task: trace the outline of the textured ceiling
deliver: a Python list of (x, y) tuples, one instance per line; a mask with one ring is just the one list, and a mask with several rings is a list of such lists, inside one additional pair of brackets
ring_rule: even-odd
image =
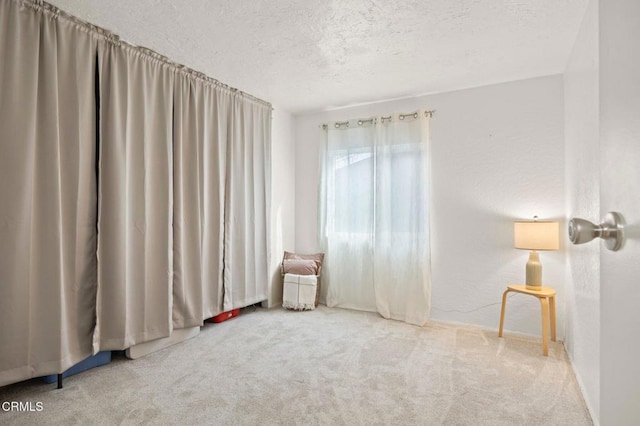
[(387, 99), (460, 89), (563, 72), (588, 0), (247, 0), (47, 0), (65, 11), (112, 31), (128, 42), (150, 48), (176, 61), (292, 112), (317, 110)]

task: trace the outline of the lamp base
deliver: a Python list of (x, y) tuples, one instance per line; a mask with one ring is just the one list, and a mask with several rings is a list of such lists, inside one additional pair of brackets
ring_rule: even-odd
[(542, 265), (541, 265), (538, 252), (532, 249), (528, 261), (526, 265), (526, 288), (530, 290), (540, 291), (542, 287), (542, 282), (541, 278), (542, 274)]

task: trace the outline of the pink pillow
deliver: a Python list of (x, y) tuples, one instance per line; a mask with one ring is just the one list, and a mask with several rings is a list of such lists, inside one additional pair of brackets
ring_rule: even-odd
[(283, 262), (283, 269), (285, 274), (288, 273), (299, 275), (317, 275), (318, 267), (315, 261), (310, 259), (284, 259)]
[(324, 253), (306, 254), (298, 254), (285, 251), (284, 254), (284, 260), (301, 259), (308, 260), (312, 260), (316, 262), (318, 268), (320, 268), (322, 265), (324, 257)]

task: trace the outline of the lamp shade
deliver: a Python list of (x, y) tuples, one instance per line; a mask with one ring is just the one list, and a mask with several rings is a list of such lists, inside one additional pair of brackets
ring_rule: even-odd
[(519, 249), (536, 250), (559, 250), (559, 223), (551, 221), (516, 221), (514, 224), (514, 247)]

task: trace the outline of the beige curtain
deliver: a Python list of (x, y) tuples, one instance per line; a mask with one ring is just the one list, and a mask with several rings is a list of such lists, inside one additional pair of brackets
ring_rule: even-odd
[(266, 300), (268, 285), (268, 216), (271, 115), (270, 106), (242, 97), (227, 88), (210, 84), (179, 73), (175, 84), (174, 177), (174, 284), (173, 324), (177, 328), (199, 325), (205, 319), (224, 311)]
[(165, 63), (130, 47), (103, 40), (98, 43), (100, 91), (99, 137), (98, 254), (97, 322), (94, 337), (94, 350), (125, 349), (135, 344), (169, 336), (171, 331), (172, 281), (172, 126), (173, 70)]
[(177, 72), (175, 83), (174, 134), (174, 189), (173, 234), (174, 238), (173, 321), (174, 328), (180, 328), (201, 325), (205, 319), (220, 313), (222, 308), (223, 222), (226, 140), (231, 95), (228, 91), (181, 72)]
[(94, 65), (96, 44), (90, 33), (78, 31), (74, 24), (62, 19), (55, 19), (45, 10), (35, 10), (16, 1), (0, 1), (0, 201), (0, 374), (0, 386), (32, 377), (60, 373), (91, 354), (92, 333), (95, 315), (96, 277), (96, 206)]
[(271, 106), (146, 50), (121, 43), (116, 36), (72, 17), (41, 1), (2, 0), (0, 8), (0, 262), (0, 386), (37, 376), (60, 373), (97, 351), (122, 349), (170, 335), (173, 328), (192, 327), (224, 310), (248, 305), (267, 299), (268, 277), (269, 199)]
[(267, 243), (269, 236), (269, 205), (271, 136), (271, 106), (251, 101), (234, 95), (231, 105), (227, 152), (227, 169), (224, 220), (224, 294), (223, 307), (225, 311), (234, 308), (247, 306), (267, 299), (268, 279), (268, 256)]

